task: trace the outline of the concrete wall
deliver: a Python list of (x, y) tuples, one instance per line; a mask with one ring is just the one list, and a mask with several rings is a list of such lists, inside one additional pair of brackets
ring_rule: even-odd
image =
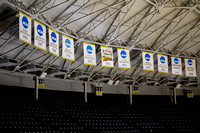
[[(16, 72), (4, 71), (0, 71), (0, 84), (2, 85), (17, 86), (21, 87), (34, 88), (34, 84), (33, 75)], [(81, 81), (70, 80), (66, 80), (54, 78), (47, 77), (46, 79), (45, 77), (45, 87), (41, 89), (45, 89), (56, 90), (67, 91), (82, 92), (84, 91), (83, 86)], [(154, 86), (156, 87), (150, 86), (141, 86), (139, 87), (140, 93), (138, 94), (132, 94), (135, 95), (170, 95), (170, 91), (168, 87), (163, 86)], [(104, 84), (103, 89), (103, 93), (116, 94), (128, 94), (129, 92), (127, 88), (127, 86), (123, 85), (114, 86), (114, 85), (111, 86), (107, 84)], [(200, 95), (200, 89), (196, 88), (194, 90), (195, 94), (194, 92), (195, 95)], [(177, 95), (183, 95), (183, 89), (179, 89), (178, 91), (177, 89)], [(88, 85), (88, 93), (91, 93), (92, 91), (91, 85)]]

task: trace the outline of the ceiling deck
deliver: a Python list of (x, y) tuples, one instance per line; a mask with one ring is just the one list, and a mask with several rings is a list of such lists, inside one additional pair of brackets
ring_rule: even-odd
[[(130, 84), (135, 85), (147, 83), (152, 86), (165, 85), (170, 85), (166, 79), (172, 79), (177, 83), (187, 80), (187, 85), (190, 80), (198, 82), (196, 78), (185, 78), (185, 72), (183, 64), (183, 76), (176, 76), (171, 74), (171, 63), (169, 57), (169, 74), (158, 73), (157, 68), (157, 58), (156, 53), (185, 58), (193, 58), (199, 61), (200, 53), (200, 22), (200, 0), (25, 0), (1, 0), (0, 5), (0, 69), (19, 72), (24, 74), (29, 73), (36, 75), (40, 75), (46, 71), (48, 76), (58, 78), (85, 81), (100, 82), (105, 83), (111, 80), (115, 83), (118, 79), (123, 84)], [(21, 11), (45, 24), (48, 27), (53, 28), (61, 34), (67, 35), (75, 39), (75, 62), (62, 59), (60, 55), (59, 59), (47, 52), (37, 49), (32, 45), (26, 44), (20, 41), (18, 36), (19, 24), (19, 16), (18, 11)], [(97, 66), (88, 66), (83, 64), (83, 49), (82, 42), (96, 43)], [(100, 44), (113, 47), (114, 55), (114, 68), (105, 68), (101, 66)], [(117, 47), (130, 49), (131, 69), (119, 69), (117, 61)], [(142, 64), (142, 58), (141, 51), (149, 51), (155, 53), (154, 58), (154, 72), (143, 71)], [(130, 79), (126, 83), (124, 79)], [(47, 42), (47, 50), (48, 48), (48, 40)], [(60, 42), (60, 48), (62, 47)]]

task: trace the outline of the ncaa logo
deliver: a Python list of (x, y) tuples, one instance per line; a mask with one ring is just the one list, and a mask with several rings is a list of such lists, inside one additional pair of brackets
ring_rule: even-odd
[(189, 66), (191, 66), (193, 62), (192, 61), (190, 58), (187, 63), (188, 63)]
[(37, 27), (37, 32), (39, 36), (42, 36), (43, 34), (43, 29), (41, 25), (39, 23)]
[(27, 29), (29, 25), (29, 24), (28, 20), (26, 16), (23, 16), (22, 19), (22, 24), (25, 29)]
[(123, 49), (120, 54), (122, 58), (126, 58), (127, 54)]
[(71, 47), (71, 43), (69, 39), (66, 39), (65, 41), (65, 45), (68, 49), (69, 48)]
[(51, 39), (53, 43), (56, 43), (57, 39), (57, 37), (55, 33), (53, 31), (51, 34)]
[(160, 61), (163, 65), (165, 63), (165, 59), (162, 55), (160, 58)]
[(180, 63), (179, 62), (178, 58), (174, 58), (174, 63), (176, 64)]
[(89, 44), (86, 48), (86, 50), (88, 54), (92, 54), (93, 50), (91, 46)]
[(150, 61), (150, 56), (147, 52), (147, 54), (145, 54), (145, 57), (146, 61)]

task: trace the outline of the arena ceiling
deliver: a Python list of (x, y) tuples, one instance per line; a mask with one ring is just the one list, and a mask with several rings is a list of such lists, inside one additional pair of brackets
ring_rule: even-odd
[[(157, 68), (157, 60), (156, 53), (167, 54), (165, 55), (190, 58), (194, 58), (199, 62), (200, 52), (200, 31), (200, 1), (198, 0), (25, 0), (1, 0), (0, 7), (0, 69), (4, 71), (12, 71), (26, 74), (27, 73), (40, 76), (44, 73), (49, 77), (72, 80), (98, 82), (107, 83), (110, 79), (115, 84), (117, 80), (121, 84), (141, 85), (146, 84), (155, 86), (160, 85), (169, 85), (184, 82), (186, 86), (192, 81), (198, 81), (198, 78), (185, 78), (183, 66), (183, 76), (176, 76), (171, 74), (171, 63), (169, 59), (169, 74), (158, 73)], [(76, 61), (68, 61), (44, 51), (37, 49), (33, 45), (29, 45), (19, 41), (19, 10), (32, 17), (32, 19), (37, 19), (49, 27), (54, 29), (60, 33), (75, 38), (75, 55)], [(88, 66), (83, 64), (83, 49), (82, 42), (86, 42), (96, 44), (97, 66)], [(105, 68), (101, 66), (100, 44), (113, 47), (114, 53), (115, 68)], [(117, 61), (117, 47), (130, 49), (131, 69), (119, 69)], [(155, 53), (154, 58), (154, 63), (155, 71), (151, 72), (143, 71), (142, 64), (142, 58), (141, 51), (149, 51)]]

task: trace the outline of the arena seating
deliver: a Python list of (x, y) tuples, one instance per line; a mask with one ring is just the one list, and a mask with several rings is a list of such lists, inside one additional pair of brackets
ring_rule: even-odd
[(170, 96), (133, 96), (133, 105), (129, 107), (128, 100), (128, 95), (123, 95), (105, 94), (101, 97), (97, 97), (92, 94), (88, 94), (88, 103), (84, 103), (84, 93), (43, 90), (39, 90), (39, 100), (35, 102), (34, 95), (34, 90), (29, 88), (25, 88), (1, 86), (0, 95), (0, 130), (8, 132), (29, 132), (42, 133), (83, 132), (95, 132), (112, 133), (110, 132), (130, 133), (134, 132), (136, 133), (167, 132), (192, 132), (190, 133), (200, 132), (200, 110), (198, 107), (200, 104), (200, 99), (197, 95), (192, 99), (187, 99), (184, 97), (178, 97), (178, 104), (176, 105), (170, 103)]

